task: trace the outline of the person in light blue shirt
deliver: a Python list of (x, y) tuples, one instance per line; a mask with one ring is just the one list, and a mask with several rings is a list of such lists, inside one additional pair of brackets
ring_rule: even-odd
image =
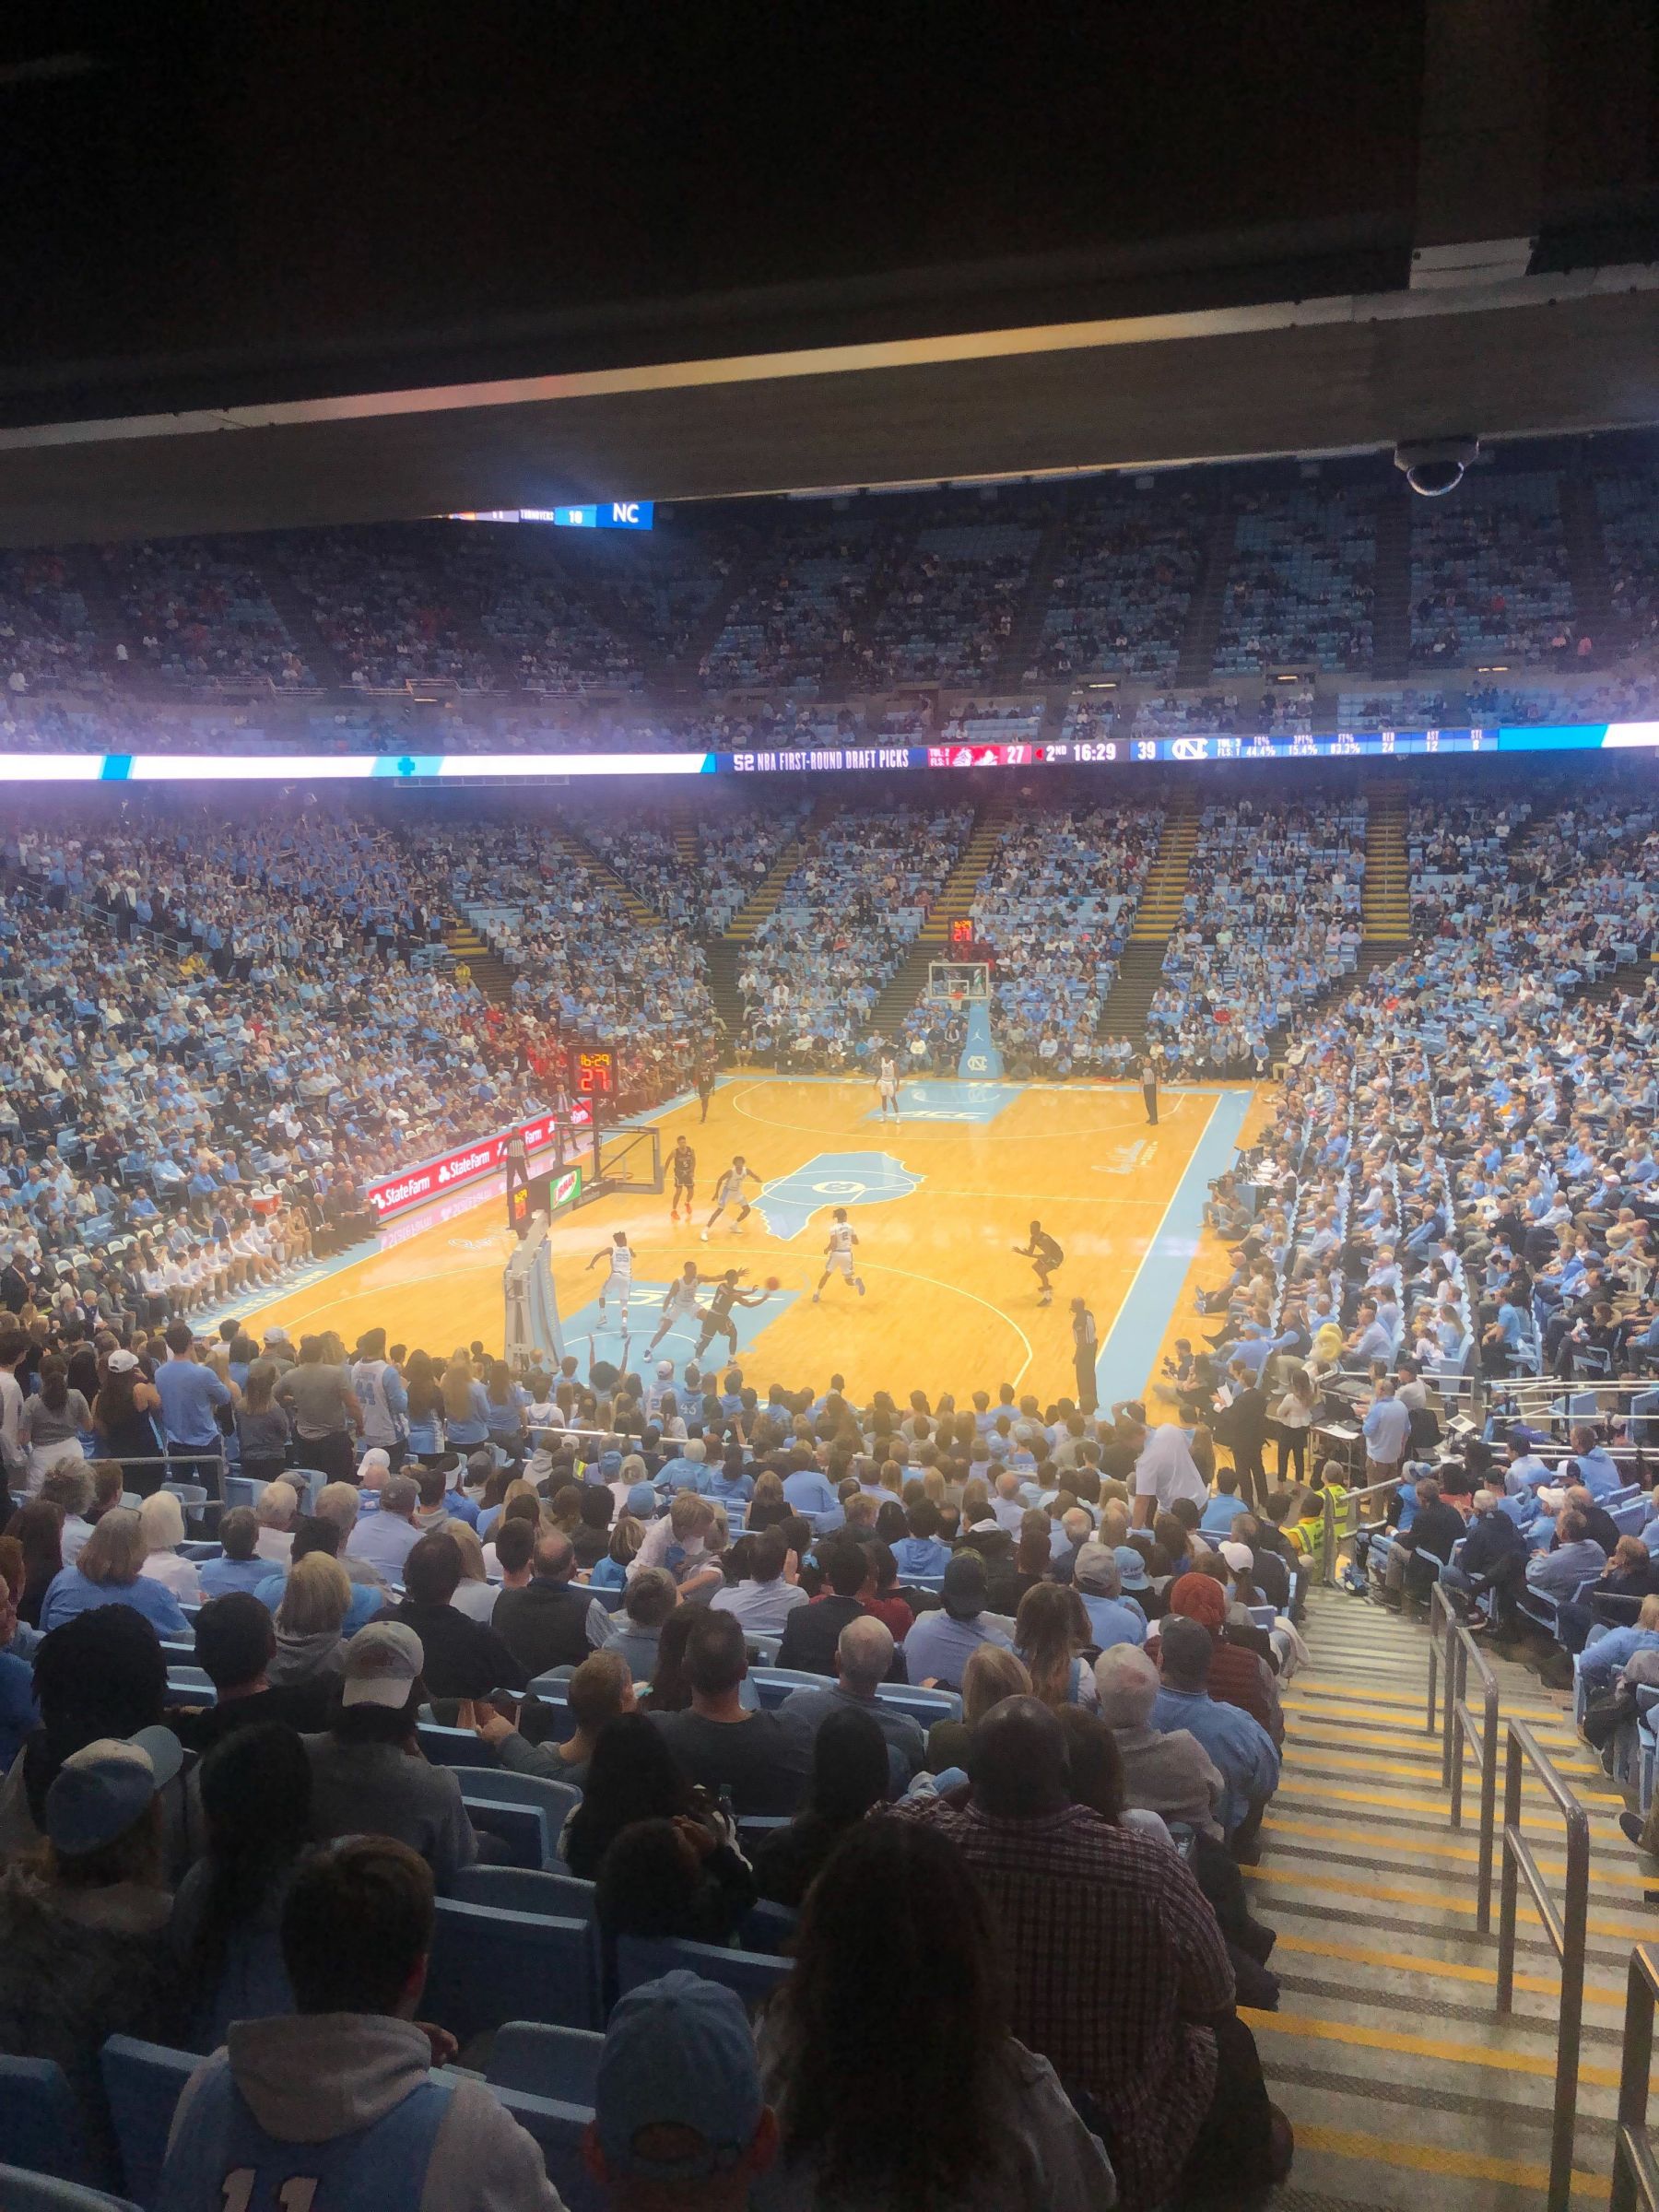
[[(1575, 1423), (1570, 1431), (1573, 1457), (1579, 1470), (1578, 1479), (1598, 1503), (1624, 1486), (1617, 1465), (1597, 1441), (1593, 1427)], [(1567, 1481), (1571, 1479), (1570, 1468), (1562, 1471)]]
[(140, 1571), (148, 1548), (136, 1511), (117, 1507), (102, 1515), (73, 1567), (63, 1568), (49, 1585), (41, 1606), (40, 1627), (46, 1634), (85, 1612), (109, 1605), (124, 1604), (148, 1619), (162, 1638), (190, 1639), (191, 1630), (176, 1597), (162, 1583)]
[(1510, 1459), (1504, 1473), (1504, 1488), (1507, 1495), (1513, 1497), (1535, 1497), (1537, 1490), (1553, 1480), (1553, 1471), (1533, 1450), (1528, 1439), (1512, 1436), (1508, 1442)]
[(1280, 1760), (1270, 1735), (1247, 1712), (1209, 1697), (1206, 1685), (1215, 1646), (1209, 1630), (1200, 1622), (1174, 1616), (1160, 1623), (1159, 1659), (1162, 1684), (1150, 1713), (1150, 1725), (1163, 1735), (1187, 1730), (1198, 1742), (1224, 1778), (1227, 1789), (1215, 1812), (1237, 1854), (1252, 1864), (1261, 1818), (1279, 1781)]
[(1367, 1481), (1373, 1483), (1384, 1481), (1397, 1472), (1409, 1438), (1411, 1424), (1409, 1410), (1400, 1403), (1395, 1394), (1397, 1386), (1393, 1377), (1384, 1377), (1378, 1384), (1374, 1401), (1362, 1424), (1368, 1460)]
[(701, 1494), (727, 1506), (747, 1505), (753, 1496), (755, 1480), (747, 1466), (742, 1447), (735, 1445), (727, 1448), (720, 1466), (705, 1466), (703, 1477), (698, 1487)]
[(700, 1490), (706, 1473), (706, 1446), (702, 1438), (693, 1438), (682, 1444), (677, 1455), (665, 1462), (658, 1471), (655, 1480), (655, 1487), (660, 1497), (667, 1497), (683, 1490)]
[(1141, 1646), (1147, 1641), (1147, 1625), (1140, 1606), (1122, 1595), (1122, 1571), (1113, 1547), (1089, 1541), (1079, 1549), (1074, 1566), (1072, 1581), (1090, 1622), (1091, 1641), (1102, 1651), (1119, 1642)]
[(1010, 1637), (982, 1615), (988, 1589), (984, 1562), (974, 1551), (965, 1551), (953, 1557), (944, 1575), (943, 1608), (919, 1614), (904, 1640), (903, 1652), (909, 1682), (959, 1689), (967, 1662), (976, 1649), (988, 1642), (1011, 1651)]
[(1578, 1663), (1579, 1677), (1593, 1690), (1605, 1689), (1637, 1652), (1659, 1651), (1659, 1594), (1651, 1594), (1643, 1599), (1636, 1625), (1613, 1629), (1582, 1652)]
[(1199, 1525), (1200, 1533), (1226, 1537), (1238, 1516), (1250, 1512), (1249, 1504), (1238, 1496), (1238, 1475), (1232, 1468), (1218, 1470), (1216, 1477), (1217, 1492), (1206, 1505)]
[(941, 1524), (938, 1510), (930, 1500), (923, 1500), (908, 1511), (907, 1519), (910, 1535), (892, 1547), (900, 1580), (923, 1577), (931, 1579), (942, 1577), (952, 1557), (947, 1546), (937, 1539)]
[(823, 1535), (841, 1528), (844, 1524), (844, 1513), (835, 1492), (822, 1473), (814, 1465), (794, 1468), (784, 1477), (782, 1487), (785, 1499), (793, 1512), (802, 1513), (811, 1522), (815, 1534)]
[(1528, 1563), (1525, 1572), (1528, 1587), (1541, 1594), (1559, 1599), (1572, 1599), (1583, 1583), (1598, 1579), (1606, 1566), (1606, 1555), (1601, 1544), (1587, 1535), (1583, 1516), (1570, 1505), (1561, 1512), (1557, 1524), (1556, 1548), (1536, 1554)]
[(401, 1582), (405, 1561), (421, 1535), (413, 1524), (420, 1495), (415, 1483), (405, 1476), (390, 1477), (382, 1488), (379, 1511), (359, 1519), (347, 1541), (347, 1556), (377, 1570), (388, 1583)]
[(170, 1358), (156, 1370), (155, 1384), (159, 1394), (167, 1442), (189, 1452), (221, 1452), (223, 1440), (215, 1417), (218, 1408), (233, 1406), (237, 1393), (210, 1370), (195, 1361), (194, 1331), (182, 1321), (171, 1324), (165, 1334)]
[(223, 1556), (198, 1563), (198, 1577), (205, 1601), (235, 1592), (256, 1590), (271, 1574), (271, 1562), (255, 1555), (260, 1525), (252, 1508), (237, 1507), (222, 1514), (218, 1534)]

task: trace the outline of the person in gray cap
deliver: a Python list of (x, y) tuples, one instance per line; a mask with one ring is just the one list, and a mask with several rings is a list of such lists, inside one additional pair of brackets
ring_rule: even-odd
[(750, 2201), (750, 2182), (774, 2165), (779, 2137), (777, 2120), (763, 2093), (754, 2039), (742, 2002), (733, 1991), (681, 1970), (624, 1994), (611, 2015), (596, 2075), (594, 2118), (583, 2147), (586, 2160), (615, 2212), (653, 2212), (671, 2202), (677, 2212), (742, 2212)]
[(1073, 1583), (1088, 1617), (1093, 1642), (1103, 1650), (1119, 1643), (1144, 1645), (1148, 1631), (1145, 1616), (1137, 1604), (1124, 1600), (1122, 1594), (1122, 1572), (1115, 1549), (1100, 1543), (1087, 1543), (1077, 1554), (1074, 1567)]
[(1161, 1684), (1158, 1668), (1142, 1649), (1123, 1642), (1101, 1652), (1094, 1669), (1101, 1718), (1113, 1732), (1124, 1771), (1124, 1805), (1147, 1810), (1219, 1840), (1223, 1831), (1215, 1813), (1227, 1789), (1224, 1778), (1195, 1736), (1183, 1728), (1162, 1733), (1149, 1724)]
[(389, 1476), (381, 1488), (379, 1511), (360, 1517), (347, 1537), (347, 1555), (375, 1569), (387, 1583), (401, 1582), (404, 1565), (422, 1533), (415, 1524), (420, 1496), (416, 1483), (405, 1475)]
[(988, 1642), (1012, 1650), (1010, 1636), (983, 1616), (988, 1586), (985, 1564), (976, 1552), (962, 1551), (952, 1558), (943, 1576), (943, 1606), (919, 1615), (910, 1630), (902, 1646), (908, 1678), (912, 1684), (959, 1689), (966, 1663), (979, 1645)]
[(400, 1623), (372, 1622), (349, 1641), (341, 1681), (339, 1709), (328, 1732), (303, 1736), (313, 1776), (312, 1834), (320, 1841), (350, 1835), (391, 1835), (426, 1857), (441, 1888), (447, 1888), (454, 1874), (477, 1857), (477, 1845), (453, 1769), (432, 1765), (418, 1754), (416, 1716), (428, 1699), (422, 1642), (415, 1632)]
[(182, 1747), (168, 1729), (155, 1724), (124, 1740), (99, 1737), (66, 1756), (44, 1794), (45, 1859), (14, 1861), (0, 1875), (0, 2051), (54, 2062), (63, 2067), (80, 2103), (94, 2171), (100, 2180), (116, 2178), (115, 2150), (99, 2073), (99, 2048), (110, 2034), (158, 2035), (171, 1905), (165, 1882), (163, 1825), (159, 1794), (182, 1771)]

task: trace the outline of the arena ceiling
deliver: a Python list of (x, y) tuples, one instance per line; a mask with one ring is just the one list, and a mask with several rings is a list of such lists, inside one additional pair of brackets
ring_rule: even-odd
[(1073, 11), (933, 6), (594, 11), (569, 6), (340, 10), (300, 1), (272, 15), (192, 6), (82, 37), (65, 15), (6, 26), (0, 88), (10, 336), (0, 363), (0, 543), (377, 519), (599, 497), (674, 499), (1358, 449), (1460, 432), (1492, 440), (1659, 422), (1659, 87), (1652, 9), (1634, 0), (1406, 0), (1392, 8), (1309, 10), (1296, 0)]

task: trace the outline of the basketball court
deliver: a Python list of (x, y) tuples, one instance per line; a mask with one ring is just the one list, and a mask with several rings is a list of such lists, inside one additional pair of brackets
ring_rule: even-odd
[[(603, 1319), (596, 1309), (606, 1264), (587, 1265), (624, 1228), (636, 1253), (627, 1360), (638, 1368), (657, 1326), (665, 1287), (689, 1259), (709, 1275), (740, 1266), (746, 1290), (779, 1279), (763, 1305), (735, 1312), (745, 1379), (763, 1391), (774, 1381), (821, 1385), (837, 1371), (860, 1403), (877, 1390), (967, 1393), (1007, 1382), (1044, 1398), (1075, 1393), (1070, 1299), (1087, 1298), (1100, 1330), (1099, 1391), (1103, 1403), (1144, 1391), (1176, 1316), (1199, 1241), (1207, 1182), (1230, 1163), (1253, 1097), (1249, 1087), (1169, 1087), (1150, 1127), (1137, 1087), (934, 1079), (905, 1084), (899, 1126), (880, 1121), (873, 1082), (749, 1074), (725, 1077), (700, 1123), (696, 1100), (655, 1114), (665, 1162), (681, 1133), (697, 1150), (697, 1206), (691, 1225), (669, 1222), (669, 1193), (607, 1197), (555, 1217), (548, 1240), (568, 1351), (622, 1363), (624, 1347), (614, 1300)], [(279, 1297), (249, 1319), (300, 1332), (334, 1328), (350, 1347), (366, 1327), (383, 1324), (392, 1339), (443, 1354), (476, 1338), (499, 1350), (503, 1335), (502, 1267), (513, 1244), (497, 1180), (473, 1208), (429, 1225), (401, 1224), (396, 1242)], [(702, 1242), (716, 1175), (740, 1152), (759, 1179), (747, 1224), (734, 1233), (729, 1212)], [(812, 1304), (833, 1208), (848, 1207), (865, 1297), (836, 1275)], [(1036, 1218), (1065, 1248), (1051, 1305), (1041, 1308), (1030, 1262), (1016, 1253)], [(679, 1368), (694, 1350), (696, 1324), (679, 1324), (660, 1347)]]

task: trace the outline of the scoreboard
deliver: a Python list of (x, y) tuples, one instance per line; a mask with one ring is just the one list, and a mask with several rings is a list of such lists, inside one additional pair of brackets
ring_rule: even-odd
[(569, 1049), (567, 1084), (573, 1096), (597, 1101), (615, 1100), (618, 1081), (618, 1053), (614, 1047), (573, 1046)]

